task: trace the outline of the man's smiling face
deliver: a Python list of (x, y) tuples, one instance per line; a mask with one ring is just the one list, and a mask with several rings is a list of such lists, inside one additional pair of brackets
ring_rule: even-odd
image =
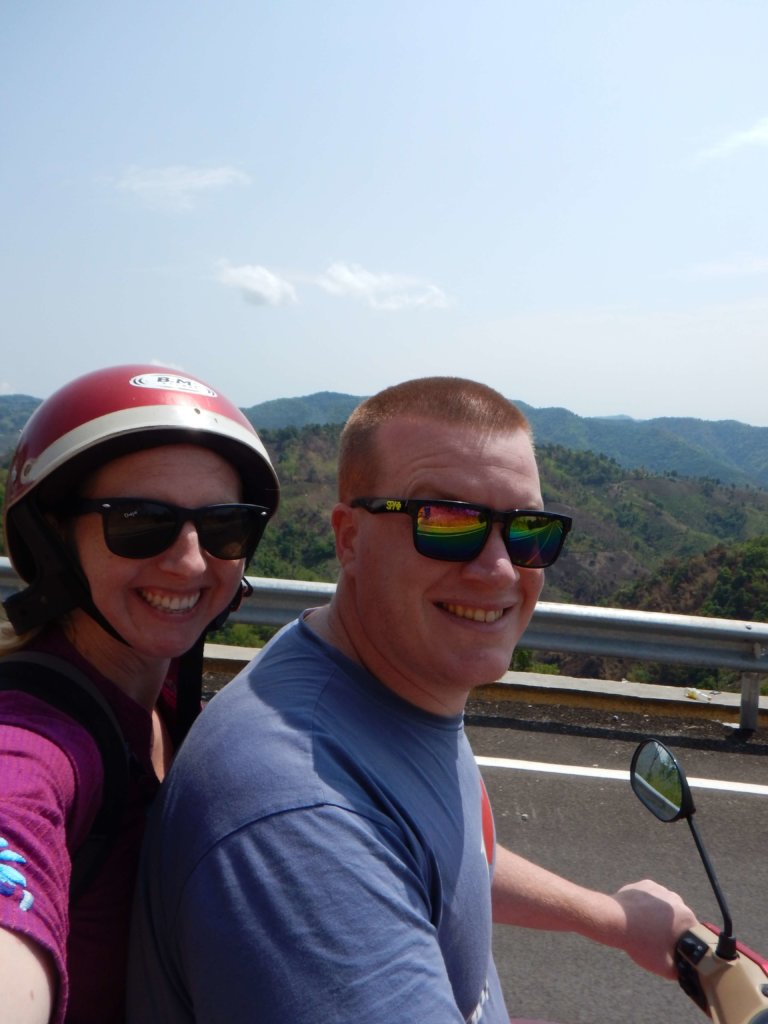
[[(461, 710), (471, 687), (497, 679), (508, 669), (514, 647), (530, 621), (544, 581), (543, 570), (513, 567), (502, 539), (500, 525), (495, 525), (480, 555), (467, 563), (442, 562), (419, 555), (412, 544), (412, 520), (406, 515), (374, 515), (344, 505), (335, 515), (339, 554), (344, 574), (343, 598), (339, 608), (346, 631), (361, 662), (383, 682), (411, 702), (439, 713), (452, 714)], [(377, 433), (377, 478), (374, 491), (361, 497), (451, 499), (481, 504), (500, 510), (542, 508), (539, 477), (531, 441), (526, 431), (480, 433), (474, 428), (446, 424), (426, 418), (401, 417), (382, 424)]]

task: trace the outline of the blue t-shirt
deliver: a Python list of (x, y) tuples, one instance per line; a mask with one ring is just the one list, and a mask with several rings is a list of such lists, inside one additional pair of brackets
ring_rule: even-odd
[(491, 836), (484, 843), (482, 782), (459, 717), (432, 716), (401, 699), (299, 622), (285, 628), (252, 664), (213, 699), (186, 739), (153, 811), (138, 888), (130, 979), (129, 1020), (133, 1024), (278, 1024), (366, 1024), (414, 1021), (424, 1024), (470, 1021), (491, 1024), (508, 1021), (491, 953)]

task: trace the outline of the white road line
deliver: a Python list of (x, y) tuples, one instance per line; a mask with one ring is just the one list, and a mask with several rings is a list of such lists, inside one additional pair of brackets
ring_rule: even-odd
[[(620, 780), (625, 782), (629, 780), (629, 772), (625, 770), (615, 770), (592, 767), (565, 765), (481, 756), (476, 756), (476, 762), (482, 767), (493, 767), (536, 772)], [(755, 784), (689, 777), (688, 781), (691, 788), (716, 790), (764, 796), (768, 796), (768, 785)]]

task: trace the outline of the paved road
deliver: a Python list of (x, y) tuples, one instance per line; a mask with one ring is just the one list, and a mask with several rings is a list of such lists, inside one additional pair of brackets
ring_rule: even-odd
[[(484, 765), (482, 770), (494, 807), (499, 840), (524, 855), (587, 886), (612, 891), (624, 883), (649, 876), (683, 894), (702, 919), (720, 923), (721, 917), (686, 823), (660, 824), (634, 798), (627, 781)], [(618, 715), (607, 712), (571, 712), (511, 705), (499, 711), (505, 718), (467, 717), (470, 739), (477, 756), (582, 767), (627, 770), (636, 744), (642, 735), (659, 735), (677, 754), (690, 777), (768, 785), (768, 735), (760, 732), (748, 742), (735, 742), (732, 733), (714, 723), (700, 728), (687, 722)], [(571, 1024), (663, 1024), (699, 1024), (706, 1019), (676, 985), (648, 975), (621, 954), (574, 937), (499, 927), (494, 935), (496, 958), (511, 1014)], [(768, 955), (768, 796), (694, 788), (698, 825), (731, 908), (737, 938)]]

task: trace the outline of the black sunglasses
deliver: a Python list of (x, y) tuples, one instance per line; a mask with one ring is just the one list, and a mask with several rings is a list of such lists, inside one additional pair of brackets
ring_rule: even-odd
[(553, 512), (517, 509), (504, 512), (462, 501), (414, 499), (356, 498), (350, 504), (374, 514), (385, 513), (408, 514), (413, 521), (413, 542), (417, 552), (426, 557), (444, 561), (467, 562), (479, 557), (495, 522), (502, 523), (502, 535), (511, 563), (517, 566), (528, 568), (545, 568), (552, 565), (559, 555), (572, 524), (571, 517)]
[(69, 515), (77, 516), (92, 513), (101, 514), (104, 539), (109, 550), (120, 557), (135, 559), (154, 557), (172, 546), (178, 537), (184, 523), (192, 522), (197, 532), (200, 545), (215, 558), (231, 560), (251, 557), (262, 535), (271, 511), (259, 505), (228, 503), (190, 509), (159, 501), (136, 498), (77, 499), (67, 510)]

